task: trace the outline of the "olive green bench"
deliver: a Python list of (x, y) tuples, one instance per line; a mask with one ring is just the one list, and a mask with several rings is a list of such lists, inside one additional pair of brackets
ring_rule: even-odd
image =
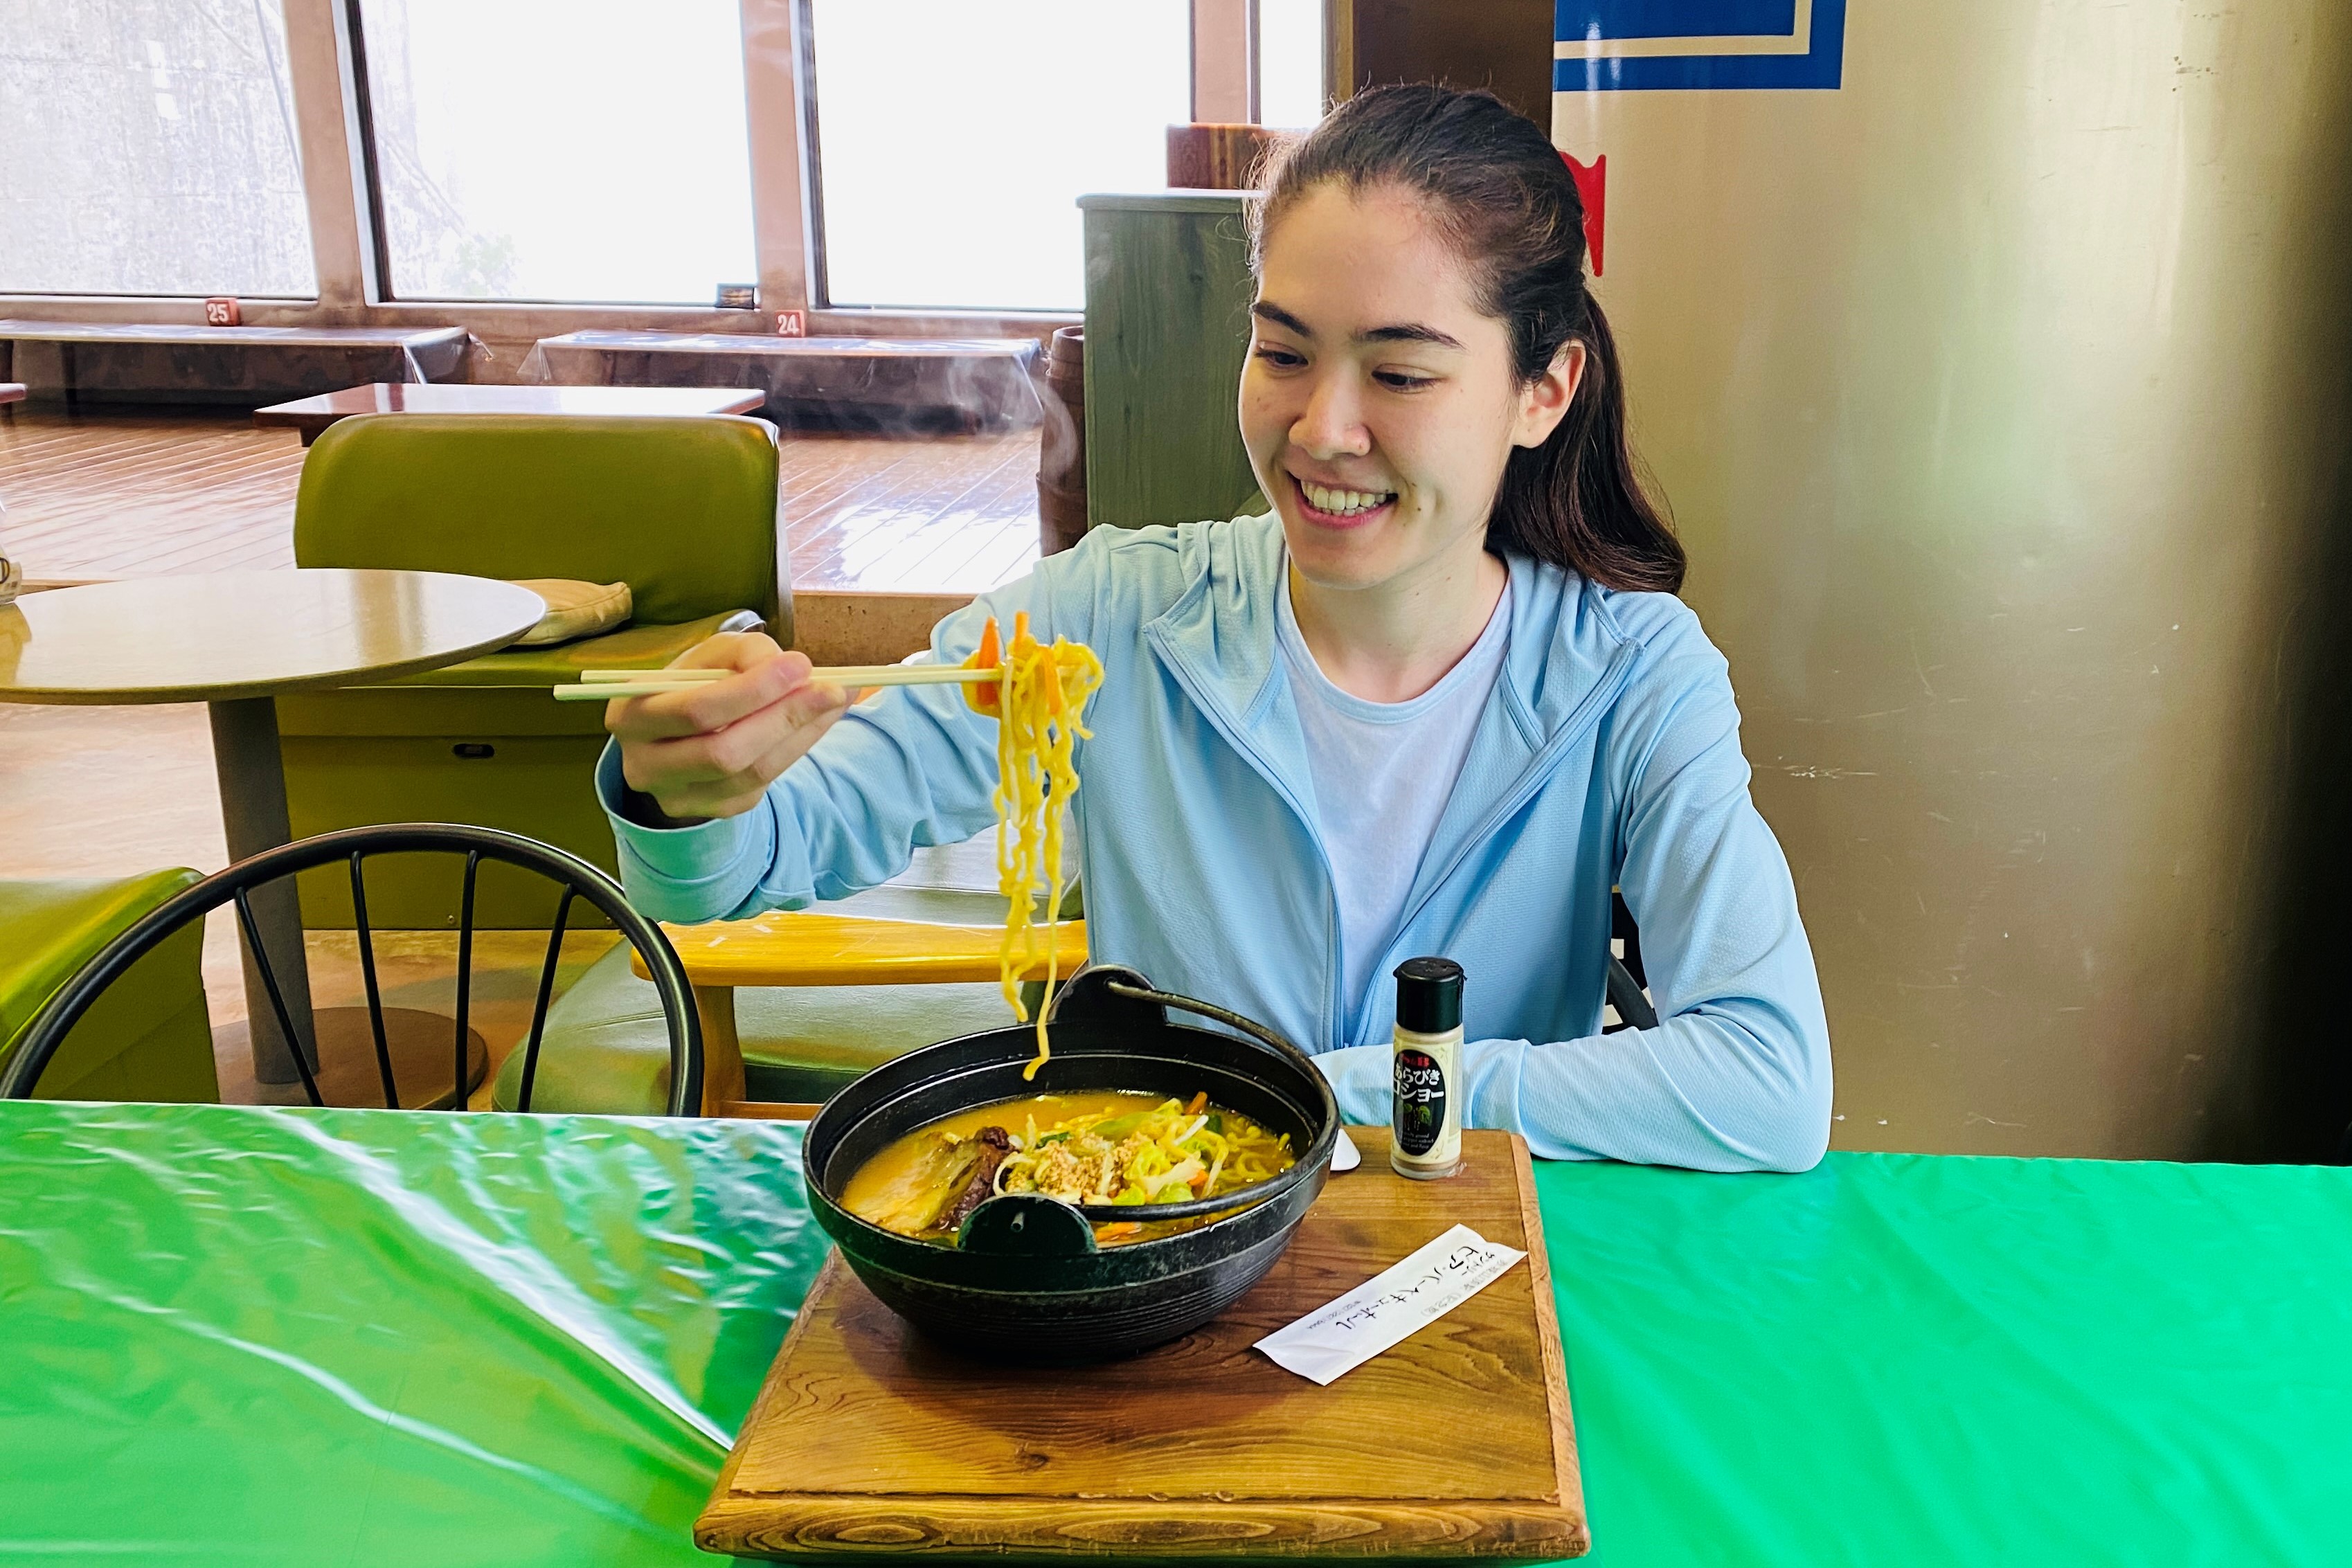
[[(216, 1103), (219, 1094), (201, 970), (202, 926), (185, 927), (136, 964), (99, 1000), (66, 1041), (38, 1085), (39, 1098)], [(121, 879), (0, 881), (0, 1063), (5, 1063), (47, 1001), (108, 944), (148, 913), (201, 879), (194, 870), (175, 869)]]

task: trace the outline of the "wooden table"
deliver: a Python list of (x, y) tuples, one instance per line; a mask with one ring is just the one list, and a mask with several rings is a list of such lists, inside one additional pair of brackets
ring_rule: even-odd
[[(422, 382), (454, 375), (465, 357), (470, 335), (462, 328), (268, 327), (72, 322), (0, 319), (0, 381), (11, 380), (16, 343), (39, 343), (57, 347), (61, 390), (69, 407), (86, 392), (236, 400), (241, 392), (280, 397), (388, 375)], [(140, 371), (110, 375), (126, 362), (145, 367)]]
[(257, 409), (252, 419), (257, 427), (294, 427), (306, 447), (328, 426), (344, 418), (364, 413), (391, 413), (685, 416), (751, 413), (761, 406), (765, 394), (760, 390), (681, 387), (520, 386), (426, 382), (375, 382)]
[[(1550, 1270), (1526, 1143), (1508, 1132), (1465, 1132), (1463, 1173), (1444, 1182), (1412, 1182), (1389, 1168), (1387, 1129), (1354, 1128), (1363, 1164), (1329, 1180), (1281, 1260), (1244, 1298), (1210, 1323), (1141, 1356), (1098, 1365), (1048, 1370), (991, 1364), (931, 1343), (887, 1311), (834, 1253), (814, 1284), (695, 1530), (705, 1552), (847, 1561), (886, 1547), (899, 1559), (1202, 1563), (1326, 1553), (1367, 1563), (1469, 1560), (1533, 1563), (1581, 1555), (1589, 1543)], [(1530, 1256), (1454, 1310), (1327, 1386), (1287, 1372), (1252, 1348), (1256, 1341), (1348, 1292), (1458, 1224)]]
[[(508, 644), (544, 613), (543, 601), (528, 591), (494, 580), (418, 571), (310, 570), (213, 573), (99, 583), (32, 594), (0, 609), (0, 701), (64, 705), (208, 704), (227, 847), (233, 863), (291, 840), (274, 699), (280, 694), (381, 682), (459, 662)], [(287, 879), (254, 893), (253, 910), (299, 1030), (312, 1012), (296, 884)], [(429, 1085), (449, 1064), (446, 1021), (432, 1015), (386, 1009), (399, 1082)], [(244, 958), (255, 1076), (264, 1083), (293, 1083), (299, 1077), (247, 950)], [(321, 1011), (304, 1056), (331, 1077), (320, 1043), (368, 1038), (365, 1009)], [(375, 1082), (373, 1060), (357, 1061), (359, 1084)]]
[(1036, 339), (879, 339), (588, 329), (540, 340), (531, 356), (547, 373), (570, 382), (740, 385), (753, 382), (779, 413), (803, 413), (890, 423), (910, 416), (950, 414), (967, 430), (1029, 427), (1043, 416), (1030, 372), (1041, 351)]
[[(745, 1103), (745, 1072), (737, 1028), (734, 988), (994, 982), (999, 979), (1002, 928), (793, 912), (772, 912), (748, 920), (663, 925), (694, 988), (705, 1043), (705, 1115), (801, 1116), (814, 1114), (814, 1105), (772, 1103)], [(1087, 928), (1083, 919), (1059, 922), (1051, 951), (1045, 949), (1042, 931), (1039, 957), (1018, 977), (1024, 980), (1070, 976), (1087, 962)], [(632, 954), (632, 971), (640, 978), (650, 978), (641, 955)]]

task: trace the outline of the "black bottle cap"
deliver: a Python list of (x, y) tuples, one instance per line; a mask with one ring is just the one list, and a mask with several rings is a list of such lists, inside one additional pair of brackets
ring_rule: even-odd
[(1461, 1027), (1464, 970), (1455, 961), (1437, 956), (1423, 956), (1407, 959), (1393, 971), (1398, 985), (1395, 1021), (1400, 1028), (1422, 1034), (1444, 1034)]

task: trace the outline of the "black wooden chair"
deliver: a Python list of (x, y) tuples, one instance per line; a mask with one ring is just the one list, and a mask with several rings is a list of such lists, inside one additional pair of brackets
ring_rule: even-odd
[(1622, 942), (1622, 956), (1612, 953), (1607, 972), (1606, 1000), (1615, 1009), (1620, 1022), (1605, 1027), (1604, 1033), (1628, 1029), (1657, 1028), (1659, 1018), (1646, 993), (1646, 979), (1640, 953), (1638, 929), (1622, 894), (1612, 889), (1612, 946)]
[[(685, 971), (662, 930), (634, 910), (617, 882), (581, 859), (520, 835), (476, 825), (395, 824), (341, 830), (263, 852), (194, 884), (151, 912), (100, 951), (45, 1007), (0, 1074), (0, 1098), (28, 1099), (51, 1058), (94, 1002), (141, 957), (183, 926), (231, 904), (284, 1039), (301, 1040), (259, 934), (250, 904), (253, 891), (314, 868), (345, 862), (349, 866), (358, 944), (377, 1063), (387, 1108), (399, 1108), (400, 1098), (386, 1033), (362, 865), (372, 855), (435, 852), (464, 856), (453, 1044), (455, 1105), (463, 1107), (467, 1062), (476, 886), (481, 862), (496, 862), (536, 874), (560, 888), (528, 1037), (517, 1109), (528, 1111), (563, 937), (574, 900), (583, 900), (607, 917), (642, 957), (661, 1001), (667, 1030), (670, 1061), (667, 1114), (699, 1114), (705, 1066), (700, 1026)], [(323, 1104), (313, 1068), (299, 1047), (290, 1052), (310, 1104)]]

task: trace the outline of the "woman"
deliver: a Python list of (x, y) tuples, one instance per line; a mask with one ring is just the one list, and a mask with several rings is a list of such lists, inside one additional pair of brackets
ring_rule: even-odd
[[(1727, 664), (1678, 600), (1683, 554), (1634, 479), (1613, 340), (1584, 284), (1582, 214), (1571, 179), (1542, 131), (1488, 95), (1408, 86), (1370, 91), (1339, 107), (1272, 171), (1258, 219), (1254, 341), (1240, 391), (1240, 427), (1273, 515), (1173, 528), (1102, 530), (936, 628), (934, 656), (961, 662), (991, 615), (1092, 645), (1105, 664), (1076, 812), (1092, 951), (1266, 1021), (1318, 1055), (1350, 1121), (1388, 1119), (1393, 966), (1417, 953), (1451, 956), (1465, 965), (1467, 1124), (1519, 1130), (1537, 1154), (1731, 1169), (1807, 1169), (1826, 1147), (1831, 1085), (1825, 1020), (1785, 858), (1749, 800)], [(685, 662), (740, 672), (702, 689), (614, 703), (598, 787), (614, 814), (627, 885), (647, 914), (694, 922), (845, 896), (899, 873), (914, 846), (966, 840), (993, 824), (994, 728), (949, 688), (896, 688), (856, 708), (762, 636), (713, 638)], [(1637, 919), (1659, 1026), (1600, 1034), (1614, 884)]]

